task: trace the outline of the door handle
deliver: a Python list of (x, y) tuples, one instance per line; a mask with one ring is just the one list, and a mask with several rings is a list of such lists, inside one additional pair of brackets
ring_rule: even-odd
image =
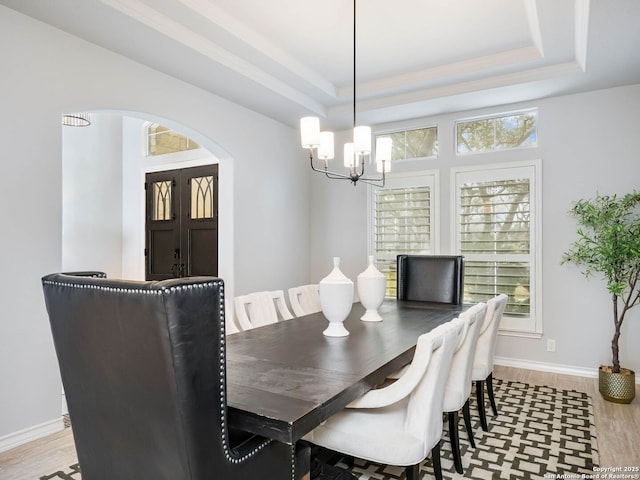
[(174, 258), (177, 262), (172, 265), (171, 269), (172, 275), (173, 273), (174, 278), (179, 278), (183, 276), (184, 266), (184, 264), (178, 263), (180, 260), (180, 248), (178, 247), (174, 249)]
[(174, 263), (171, 268), (171, 271), (174, 277), (174, 278), (178, 278), (182, 275), (180, 275), (181, 271), (180, 267), (178, 264)]

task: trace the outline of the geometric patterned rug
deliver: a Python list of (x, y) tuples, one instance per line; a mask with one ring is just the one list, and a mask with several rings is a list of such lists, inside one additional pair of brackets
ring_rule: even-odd
[[(599, 461), (591, 398), (584, 393), (494, 379), (494, 391), (499, 414), (493, 418), (490, 406), (487, 404), (489, 431), (485, 432), (481, 429), (475, 403), (475, 393), (472, 392), (471, 413), (476, 449), (470, 447), (462, 419), (460, 423), (460, 444), (464, 475), (456, 474), (453, 464), (448, 433), (448, 423), (444, 423), (441, 450), (441, 461), (444, 480), (470, 479), (477, 480), (539, 480), (545, 478), (572, 478), (568, 474), (577, 474), (579, 479), (592, 474)], [(352, 472), (361, 480), (405, 480), (404, 468), (375, 464), (356, 458)], [(40, 477), (40, 480), (81, 480), (80, 467), (76, 464), (64, 470)], [(421, 466), (419, 480), (434, 479), (430, 456)]]
[[(465, 479), (484, 480), (539, 480), (545, 478), (572, 478), (562, 474), (577, 474), (577, 478), (590, 478), (599, 462), (591, 398), (584, 393), (495, 379), (494, 392), (499, 414), (494, 418), (487, 400), (486, 408), (489, 431), (485, 432), (481, 429), (473, 391), (471, 399), (471, 415), (476, 449), (471, 447), (461, 418), (459, 438), (464, 474), (457, 474), (453, 465), (447, 422), (443, 427), (443, 441), (441, 445), (441, 462), (444, 479), (451, 480)], [(404, 468), (384, 466), (357, 459), (352, 472), (362, 480), (396, 480), (405, 478)], [(421, 466), (419, 479), (434, 479), (430, 456)]]
[(58, 471), (51, 474), (39, 477), (42, 480), (62, 479), (65, 480), (81, 480), (81, 477), (79, 464), (75, 463), (77, 464), (72, 465), (65, 471)]

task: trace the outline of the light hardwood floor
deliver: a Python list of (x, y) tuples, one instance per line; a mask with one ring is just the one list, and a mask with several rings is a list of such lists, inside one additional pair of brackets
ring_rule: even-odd
[[(611, 467), (640, 466), (640, 398), (636, 397), (630, 405), (619, 405), (604, 401), (598, 391), (597, 379), (555, 374), (507, 367), (495, 366), (494, 378), (518, 381), (531, 384), (546, 385), (560, 389), (583, 391), (592, 397), (593, 403), (600, 462), (601, 467)], [(0, 480), (37, 480), (42, 476), (67, 467), (77, 461), (71, 430), (68, 428), (63, 431), (21, 446), (0, 454)]]

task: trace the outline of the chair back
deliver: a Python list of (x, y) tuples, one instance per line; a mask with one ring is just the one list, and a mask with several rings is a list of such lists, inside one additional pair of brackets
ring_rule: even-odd
[(243, 330), (247, 330), (280, 321), (294, 318), (288, 309), (285, 302), (284, 293), (281, 289), (276, 291), (269, 291), (257, 292), (241, 296), (234, 297), (234, 304), (236, 313), (240, 326)]
[(103, 278), (107, 277), (106, 273), (102, 271), (86, 270), (84, 271), (80, 271), (64, 272), (65, 275), (85, 277)]
[(321, 311), (319, 292), (319, 284), (310, 284), (289, 288), (288, 292), (289, 300), (293, 312), (297, 317)]
[[(206, 277), (194, 277), (152, 282), (140, 282), (58, 274), (51, 274), (42, 278), (44, 295), (67, 402), (83, 480), (113, 479), (130, 480), (209, 480), (213, 478), (236, 479), (251, 477), (247, 459), (238, 457), (230, 445), (227, 426), (224, 315), (224, 285), (221, 279)], [(290, 477), (292, 453), (289, 447), (280, 474)], [(267, 473), (258, 478), (271, 478)]]
[(450, 370), (447, 379), (443, 407), (443, 412), (454, 412), (461, 409), (470, 396), (472, 381), (471, 377), (473, 364), (479, 333), (484, 320), (487, 309), (486, 303), (478, 303), (466, 311), (461, 314), (459, 318), (464, 322), (452, 360)]
[(459, 305), (463, 303), (464, 269), (464, 256), (404, 255), (397, 255), (397, 299), (401, 300), (445, 303)]
[(441, 440), (443, 424), (442, 419), (444, 393), (446, 381), (458, 337), (464, 325), (464, 320), (457, 318), (421, 336), (418, 340), (412, 365), (416, 362), (421, 362), (421, 357), (428, 356), (428, 366), (422, 378), (410, 395), (404, 422), (404, 429), (423, 441), (425, 459), (432, 447)]
[(493, 370), (495, 351), (499, 326), (508, 301), (508, 296), (505, 294), (501, 294), (487, 301), (487, 310), (480, 330), (473, 362), (472, 375), (472, 380), (484, 380)]

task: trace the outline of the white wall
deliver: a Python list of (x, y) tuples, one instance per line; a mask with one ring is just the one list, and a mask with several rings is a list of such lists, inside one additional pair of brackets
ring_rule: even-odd
[(93, 115), (91, 127), (62, 127), (63, 144), (62, 193), (62, 271), (97, 270), (106, 272), (109, 277), (121, 278), (122, 273), (122, 164), (120, 160), (122, 155), (122, 120), (118, 115)]
[(5, 278), (0, 286), (1, 317), (0, 322), (0, 449), (9, 444), (18, 432), (47, 424), (60, 416), (60, 380), (39, 280), (45, 273), (63, 270), (62, 141), (60, 118), (62, 112), (87, 111), (129, 112), (131, 116), (161, 118), (185, 126), (184, 132), (212, 152), (224, 154), (233, 160), (234, 176), (233, 194), (234, 266), (236, 292), (245, 293), (253, 290), (283, 288), (308, 282), (309, 276), (309, 177), (306, 162), (302, 161), (296, 130), (56, 30), (4, 7), (0, 7), (0, 31), (5, 41), (0, 43), (0, 59), (4, 69), (0, 79), (0, 139), (3, 146), (0, 174), (6, 181), (1, 195), (7, 227), (0, 236), (0, 247), (5, 253)]
[[(310, 175), (296, 130), (63, 33), (0, 6), (0, 31), (5, 41), (0, 43), (0, 59), (4, 68), (0, 80), (0, 140), (3, 146), (0, 173), (5, 180), (1, 196), (7, 226), (0, 236), (0, 247), (5, 253), (5, 277), (0, 286), (0, 449), (23, 430), (44, 425), (59, 417), (61, 387), (40, 285), (40, 276), (63, 269), (62, 138), (60, 120), (62, 111), (105, 111), (166, 120), (185, 127), (184, 132), (208, 150), (233, 162), (233, 274), (236, 293), (287, 287), (321, 279), (331, 268), (331, 256), (342, 256), (343, 271), (353, 279), (366, 265), (366, 189)], [(539, 107), (540, 137), (539, 157), (543, 160), (543, 340), (500, 337), (498, 354), (512, 358), (590, 368), (608, 360), (611, 329), (609, 298), (600, 282), (585, 280), (575, 268), (559, 266), (560, 255), (574, 238), (574, 226), (566, 213), (573, 199), (593, 195), (597, 188), (603, 193), (625, 192), (638, 186), (639, 171), (635, 114), (640, 103), (640, 85), (504, 107)], [(503, 111), (497, 108), (395, 124), (393, 128), (439, 123), (441, 152), (438, 160), (403, 166), (410, 169), (441, 169), (441, 252), (448, 252), (449, 167), (482, 160), (480, 156), (458, 160), (450, 152), (454, 117)], [(640, 333), (639, 311), (635, 311), (624, 328), (621, 359), (630, 366), (640, 370), (640, 352), (631, 345)], [(545, 352), (545, 338), (556, 338), (557, 353)], [(519, 159), (517, 154), (505, 154), (505, 162)], [(105, 166), (112, 177), (118, 172)]]
[[(603, 363), (610, 363), (610, 342), (613, 332), (610, 297), (603, 282), (596, 279), (586, 280), (574, 266), (560, 266), (561, 255), (575, 239), (575, 223), (567, 213), (573, 201), (600, 193), (624, 193), (640, 187), (640, 165), (637, 140), (637, 111), (640, 104), (640, 85), (626, 87), (473, 111), (376, 126), (375, 130), (415, 128), (438, 124), (439, 156), (433, 160), (404, 162), (393, 166), (394, 171), (440, 169), (440, 253), (450, 253), (450, 167), (496, 161), (496, 156), (472, 155), (459, 158), (454, 155), (454, 121), (460, 118), (533, 107), (539, 108), (539, 148), (500, 153), (497, 160), (508, 162), (538, 158), (542, 159), (542, 302), (543, 337), (539, 339), (500, 336), (496, 355), (542, 368), (549, 364), (592, 369)], [(330, 256), (341, 256), (345, 265), (344, 271), (352, 279), (366, 267), (367, 234), (366, 209), (367, 196), (365, 186), (351, 186), (316, 175), (312, 181), (311, 278), (319, 280), (330, 270)], [(640, 371), (640, 351), (634, 345), (640, 335), (640, 306), (626, 320), (621, 341), (621, 362), (630, 368)], [(557, 351), (552, 353), (545, 351), (548, 338), (557, 340)], [(335, 145), (343, 143), (343, 137)]]

